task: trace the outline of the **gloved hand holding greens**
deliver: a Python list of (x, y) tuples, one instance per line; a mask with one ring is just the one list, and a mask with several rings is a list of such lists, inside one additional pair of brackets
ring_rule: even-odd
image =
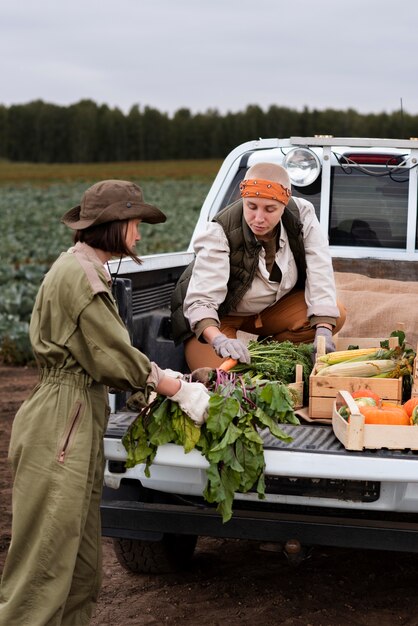
[(186, 453), (195, 448), (203, 454), (209, 463), (207, 474), (208, 482), (203, 494), (208, 503), (217, 503), (217, 509), (225, 522), (231, 518), (234, 492), (245, 493), (254, 487), (261, 499), (265, 495), (263, 441), (257, 429), (268, 428), (273, 435), (286, 442), (291, 440), (280, 427), (280, 423), (298, 424), (299, 420), (294, 414), (292, 396), (286, 385), (275, 381), (253, 379), (249, 373), (240, 374), (213, 369), (213, 376), (206, 385), (210, 396), (206, 421), (200, 428), (183, 412), (178, 403), (158, 394), (152, 405), (144, 408), (123, 438), (123, 443), (128, 453), (126, 465), (132, 467), (139, 463), (145, 463), (145, 474), (150, 477), (150, 468), (160, 444), (173, 443), (183, 446)]

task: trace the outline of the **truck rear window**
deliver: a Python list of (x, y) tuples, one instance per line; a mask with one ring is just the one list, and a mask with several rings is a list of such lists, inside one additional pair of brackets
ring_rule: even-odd
[[(355, 166), (343, 168), (338, 166), (332, 168), (331, 179), (329, 227), (329, 241), (331, 245), (400, 249), (406, 249), (409, 171), (391, 174), (387, 167), (375, 166), (369, 169), (372, 173), (366, 173)], [(320, 177), (312, 186), (303, 188), (292, 188), (293, 196), (308, 199), (314, 206), (319, 220), (321, 191)], [(239, 184), (245, 174), (245, 168), (241, 168), (237, 173), (224, 198), (220, 209), (233, 202), (239, 198)], [(416, 246), (418, 249), (418, 232), (416, 238)]]
[(350, 246), (366, 246), (402, 249), (406, 247), (408, 193), (408, 172), (389, 177), (387, 168), (374, 168), (375, 175), (373, 176), (351, 167), (349, 175), (341, 168), (333, 168), (331, 184), (331, 204), (329, 220), (329, 239), (331, 245)]

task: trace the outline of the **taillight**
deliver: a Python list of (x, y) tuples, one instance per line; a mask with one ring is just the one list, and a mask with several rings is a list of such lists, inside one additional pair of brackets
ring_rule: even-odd
[(339, 159), (341, 164), (346, 164), (353, 163), (365, 165), (375, 165), (396, 166), (403, 162), (405, 157), (401, 155), (397, 155), (381, 153), (344, 153)]

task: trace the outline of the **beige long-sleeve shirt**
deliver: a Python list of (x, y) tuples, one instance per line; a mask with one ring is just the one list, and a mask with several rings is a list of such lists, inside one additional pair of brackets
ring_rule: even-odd
[[(196, 257), (194, 270), (188, 288), (184, 303), (184, 313), (193, 331), (200, 320), (210, 318), (219, 324), (218, 309), (226, 297), (230, 269), (228, 240), (221, 225), (215, 222), (209, 222), (205, 232), (198, 236), (194, 243)], [(324, 235), (317, 219), (313, 205), (308, 201), (298, 198), (294, 198), (299, 209), (302, 225), (307, 267), (307, 278), (305, 288), (305, 295), (308, 316), (335, 318), (339, 316), (339, 310), (336, 304), (336, 292), (331, 257), (326, 236)], [(282, 273), (282, 280), (278, 282), (270, 281), (264, 249), (260, 251), (258, 269), (252, 284), (232, 314), (247, 315), (254, 315), (274, 304), (292, 290), (297, 281), (297, 269), (286, 231), (282, 224), (279, 247), (275, 256), (275, 261)]]

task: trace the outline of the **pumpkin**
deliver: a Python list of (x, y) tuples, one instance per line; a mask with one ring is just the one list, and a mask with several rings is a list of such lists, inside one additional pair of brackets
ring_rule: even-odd
[(403, 407), (390, 403), (383, 403), (379, 406), (360, 406), (359, 409), (365, 418), (365, 424), (396, 425), (410, 425), (410, 419)]
[(361, 389), (351, 393), (351, 395), (354, 399), (359, 398), (373, 398), (375, 401), (377, 405), (381, 400), (380, 396), (374, 392), (368, 389)]
[(411, 418), (413, 410), (418, 404), (418, 397), (413, 397), (406, 401), (403, 405), (404, 409)]
[(410, 419), (411, 426), (412, 425), (417, 425), (418, 423), (418, 404), (413, 408), (412, 413)]

